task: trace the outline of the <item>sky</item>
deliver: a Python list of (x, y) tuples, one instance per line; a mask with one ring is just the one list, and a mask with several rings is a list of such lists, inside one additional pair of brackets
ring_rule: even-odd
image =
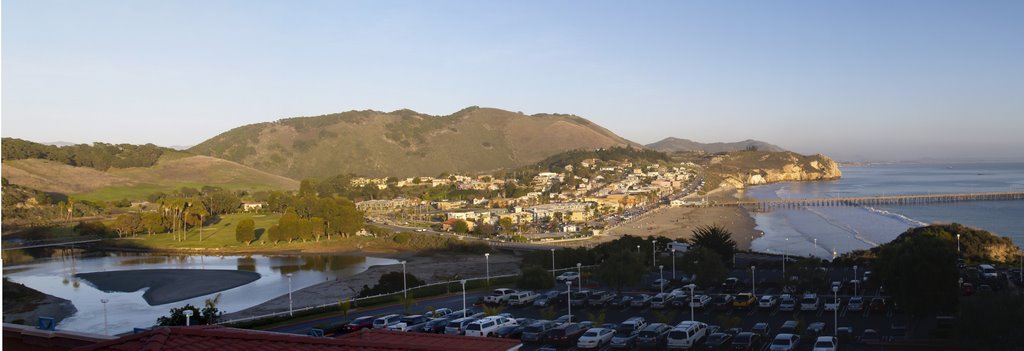
[(801, 153), (823, 153), (845, 160), (1024, 158), (1024, 1), (629, 1), (257, 1), (253, 0), (97, 1), (4, 0), (2, 4), (2, 135), (37, 141), (152, 143), (165, 146), (193, 145), (237, 126), (286, 118), (365, 109), (388, 111), (406, 108), (433, 115), (447, 115), (471, 105), (534, 113), (565, 113), (583, 116), (630, 140), (646, 144), (671, 136), (706, 142), (761, 139)]

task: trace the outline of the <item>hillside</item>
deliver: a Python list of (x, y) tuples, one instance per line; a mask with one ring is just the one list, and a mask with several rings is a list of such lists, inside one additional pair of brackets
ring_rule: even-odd
[(373, 111), (354, 111), (314, 117), (289, 118), (274, 122), (254, 124), (236, 128), (216, 136), (190, 149), (192, 153), (227, 159), (272, 173), (298, 179), (313, 177), (323, 179), (343, 172), (364, 176), (398, 176), (435, 175), (445, 172), (478, 172), (532, 164), (552, 155), (569, 150), (619, 146), (640, 146), (578, 116), (545, 114), (529, 115), (490, 108), (469, 107), (448, 116), (431, 116), (408, 110), (401, 110), (388, 113)]
[(709, 143), (702, 143), (680, 138), (669, 137), (659, 141), (645, 146), (657, 151), (666, 152), (695, 151), (703, 151), (709, 153), (715, 153), (741, 151), (753, 147), (760, 151), (780, 152), (785, 150), (778, 146), (764, 142), (750, 139), (742, 141), (725, 143), (721, 142)]
[(206, 185), (222, 187), (228, 189), (298, 189), (297, 181), (258, 170), (229, 161), (206, 156), (190, 156), (179, 153), (163, 157), (152, 167), (113, 168), (103, 171), (85, 167), (76, 167), (48, 160), (30, 159), (3, 161), (2, 177), (11, 183), (44, 191), (71, 195), (88, 200), (98, 200), (141, 199), (153, 192), (174, 190), (184, 186), (199, 187)]
[(745, 186), (787, 181), (806, 181), (839, 179), (842, 175), (837, 162), (824, 155), (802, 155), (791, 152), (740, 151), (711, 157), (706, 167), (707, 183), (715, 187), (745, 188)]

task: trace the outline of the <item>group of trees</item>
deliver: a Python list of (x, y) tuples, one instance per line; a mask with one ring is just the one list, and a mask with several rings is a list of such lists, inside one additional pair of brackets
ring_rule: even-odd
[[(295, 194), (282, 192), (270, 192), (268, 200), (269, 210), (283, 213), (278, 223), (267, 229), (267, 235), (270, 241), (274, 242), (300, 240), (306, 241), (311, 240), (318, 241), (325, 236), (329, 239), (333, 234), (344, 235), (353, 234), (363, 228), (364, 220), (362, 213), (356, 209), (355, 204), (347, 198), (339, 196), (332, 192), (320, 192), (316, 183), (311, 180), (305, 180), (301, 182), (299, 192)], [(243, 233), (238, 239), (249, 239), (248, 233)]]
[(167, 149), (151, 144), (140, 145), (95, 143), (91, 145), (83, 144), (59, 147), (57, 146), (41, 144), (14, 138), (2, 138), (2, 160), (12, 160), (36, 158), (49, 160), (73, 166), (88, 167), (100, 170), (106, 170), (110, 168), (144, 167), (153, 166)]

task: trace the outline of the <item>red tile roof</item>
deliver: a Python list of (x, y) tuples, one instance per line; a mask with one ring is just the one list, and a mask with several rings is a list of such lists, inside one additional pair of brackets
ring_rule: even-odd
[(160, 327), (148, 332), (126, 336), (119, 339), (76, 348), (75, 351), (130, 351), (141, 350), (152, 351), (173, 350), (177, 351), (208, 350), (240, 351), (287, 350), (392, 351), (406, 350), (413, 351), (496, 351), (515, 350), (522, 346), (518, 340), (471, 337), (375, 330), (366, 330), (336, 338), (316, 337), (213, 326), (197, 326), (195, 327)]

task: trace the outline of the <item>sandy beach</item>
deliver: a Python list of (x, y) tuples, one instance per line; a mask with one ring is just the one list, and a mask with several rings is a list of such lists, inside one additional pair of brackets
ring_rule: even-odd
[(142, 295), (146, 302), (152, 306), (159, 305), (211, 294), (247, 284), (260, 278), (260, 273), (232, 270), (172, 269), (150, 269), (148, 270), (135, 270), (81, 273), (76, 275), (102, 291), (133, 292), (145, 288), (150, 288)]
[[(412, 254), (404, 254), (393, 258), (407, 261), (406, 268), (408, 273), (428, 283), (466, 278), (485, 277), (486, 264), (484, 255), (473, 255), (437, 254), (429, 256), (423, 256)], [(374, 266), (363, 272), (340, 280), (330, 280), (293, 292), (292, 296), (294, 308), (335, 303), (342, 299), (354, 297), (364, 285), (372, 287), (378, 282), (381, 275), (390, 272), (401, 272), (403, 267), (399, 264), (382, 266)], [(224, 319), (228, 320), (284, 311), (288, 311), (288, 296), (286, 294), (241, 311), (228, 311)], [(490, 257), (490, 275), (495, 276), (519, 273), (521, 258), (508, 254), (492, 253)]]
[(624, 225), (615, 228), (602, 235), (601, 240), (613, 240), (618, 237), (626, 234), (645, 237), (649, 235), (662, 236), (674, 239), (687, 239), (691, 237), (694, 230), (700, 226), (719, 225), (733, 233), (732, 239), (737, 243), (738, 250), (749, 250), (752, 240), (761, 235), (755, 228), (755, 223), (753, 219), (744, 209), (733, 207), (717, 207), (709, 208), (680, 207), (676, 208), (664, 208)]

